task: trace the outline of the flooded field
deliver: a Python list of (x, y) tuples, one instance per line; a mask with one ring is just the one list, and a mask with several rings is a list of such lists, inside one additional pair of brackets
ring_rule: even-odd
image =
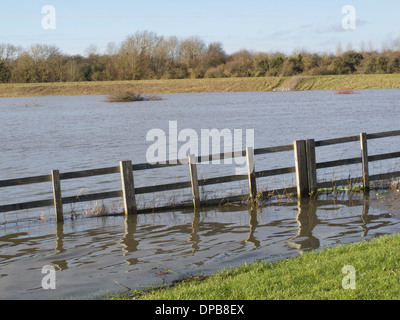
[[(133, 289), (171, 282), (186, 276), (211, 273), (222, 269), (256, 260), (268, 260), (299, 255), (304, 251), (358, 241), (365, 241), (384, 234), (400, 232), (400, 215), (374, 206), (363, 200), (332, 200), (327, 199), (299, 204), (295, 201), (261, 207), (255, 210), (239, 207), (216, 208), (197, 212), (179, 211), (133, 216), (127, 219), (121, 216), (114, 216), (66, 220), (64, 224), (48, 223), (21, 223), (16, 225), (0, 226), (0, 299), (82, 299), (95, 298), (109, 293), (126, 291), (126, 287)], [(56, 271), (56, 290), (44, 290), (40, 284), (43, 278), (42, 267), (52, 265)]]
[[(300, 254), (305, 250), (370, 239), (383, 234), (400, 232), (398, 210), (376, 206), (358, 196), (352, 199), (326, 197), (317, 201), (298, 204), (296, 200), (267, 204), (254, 211), (240, 205), (198, 211), (175, 211), (138, 215), (127, 220), (122, 216), (99, 215), (89, 206), (83, 214), (77, 214), (82, 208), (72, 205), (65, 208), (65, 224), (55, 224), (52, 208), (0, 214), (0, 299), (28, 299), (89, 298), (106, 293), (149, 285), (166, 283), (193, 274), (214, 272), (223, 268), (261, 259), (273, 259)], [(168, 133), (169, 121), (176, 121), (179, 129), (191, 128), (199, 132), (203, 129), (254, 129), (255, 148), (290, 144), (296, 139), (313, 138), (317, 140), (398, 129), (400, 90), (363, 90), (358, 95), (336, 95), (330, 91), (302, 92), (163, 94), (161, 101), (121, 104), (107, 103), (104, 96), (8, 98), (0, 99), (0, 180), (48, 174), (54, 168), (62, 172), (116, 166), (120, 160), (132, 160), (134, 164), (146, 162), (146, 151), (152, 142), (146, 141), (146, 132), (157, 127)], [(63, 196), (120, 189), (119, 175), (96, 180), (71, 181), (63, 186)], [(0, 188), (0, 205), (40, 198), (51, 198), (51, 185)], [(187, 180), (188, 171), (158, 170), (135, 176), (136, 187)], [(359, 143), (349, 143), (342, 147), (328, 148), (317, 154), (317, 161), (359, 156)], [(370, 155), (398, 151), (399, 137), (371, 141), (368, 147)], [(256, 169), (263, 170), (293, 165), (293, 155), (256, 159)], [(56, 290), (44, 290), (41, 285), (42, 269), (46, 264), (56, 268)], [(320, 179), (360, 176), (360, 165), (321, 173)], [(200, 179), (216, 173), (220, 175), (233, 174), (234, 168), (226, 166), (200, 168)], [(371, 164), (370, 174), (399, 169), (399, 161)], [(109, 212), (121, 212), (121, 202), (105, 203)], [(293, 177), (288, 177), (272, 184), (293, 185)], [(190, 198), (190, 191), (173, 196), (179, 198)], [(373, 197), (378, 204), (381, 191), (373, 191)], [(246, 192), (247, 184), (245, 180), (239, 190)], [(391, 199), (396, 200), (397, 190)], [(153, 196), (142, 203), (149, 203)]]

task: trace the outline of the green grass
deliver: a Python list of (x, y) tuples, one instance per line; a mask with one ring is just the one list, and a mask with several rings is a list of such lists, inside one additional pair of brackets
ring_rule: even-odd
[[(384, 236), (371, 241), (339, 246), (305, 253), (300, 257), (271, 262), (256, 262), (220, 272), (201, 281), (193, 279), (185, 280), (174, 286), (170, 287), (153, 288), (110, 297), (108, 299), (138, 299), (161, 300), (217, 300), (221, 299), (232, 300), (264, 300), (268, 299), (293, 300), (336, 300), (373, 300), (400, 299), (400, 234), (389, 236)], [(343, 266), (352, 265), (355, 269), (355, 279), (356, 289), (346, 289), (342, 288), (342, 282), (349, 273), (342, 273)]]

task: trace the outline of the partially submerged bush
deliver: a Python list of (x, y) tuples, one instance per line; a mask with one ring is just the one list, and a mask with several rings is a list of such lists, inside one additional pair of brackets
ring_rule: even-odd
[(128, 92), (123, 92), (125, 93), (119, 93), (107, 96), (106, 101), (109, 102), (126, 102), (147, 101), (156, 101), (161, 100), (161, 98), (157, 96), (152, 95), (150, 96), (146, 96), (146, 97), (139, 94), (136, 94)]

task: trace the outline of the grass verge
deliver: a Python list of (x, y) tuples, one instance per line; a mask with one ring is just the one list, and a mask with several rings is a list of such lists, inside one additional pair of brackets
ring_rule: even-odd
[[(194, 277), (181, 281), (177, 285), (147, 289), (109, 297), (108, 299), (165, 300), (272, 300), (276, 299), (284, 300), (399, 300), (400, 284), (400, 233), (389, 236), (383, 236), (367, 242), (344, 245), (305, 253), (300, 257), (271, 262), (256, 262), (223, 271), (209, 277)], [(355, 273), (355, 289), (344, 289), (343, 284), (351, 284), (349, 271), (343, 272), (344, 266), (353, 266)]]

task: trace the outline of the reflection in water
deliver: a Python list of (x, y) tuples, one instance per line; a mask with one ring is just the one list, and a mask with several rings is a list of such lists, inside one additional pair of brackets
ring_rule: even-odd
[(195, 253), (199, 248), (200, 236), (199, 238), (200, 222), (200, 210), (198, 209), (194, 209), (194, 212), (192, 224), (192, 231), (190, 234), (190, 236), (188, 242), (190, 242), (192, 243), (191, 247), (192, 249), (192, 253)]
[(250, 215), (249, 223), (250, 229), (248, 238), (245, 241), (253, 244), (255, 248), (259, 247), (261, 242), (254, 237), (255, 231), (258, 225), (257, 214), (257, 208), (253, 206), (251, 206), (249, 210), (249, 217)]
[[(124, 220), (125, 228), (125, 232), (123, 238), (122, 238), (120, 243), (122, 244), (123, 250), (123, 255), (125, 256), (130, 253), (136, 251), (139, 243), (139, 241), (134, 239), (135, 231), (136, 233), (138, 219), (137, 215), (127, 215), (129, 216), (125, 216)], [(127, 261), (129, 265), (130, 264), (134, 264), (137, 262), (135, 261)]]
[(62, 222), (58, 222), (56, 225), (56, 232), (57, 242), (56, 249), (58, 253), (62, 253), (65, 252), (64, 245), (63, 247), (64, 239), (64, 223)]
[(364, 231), (362, 235), (362, 237), (363, 237), (367, 236), (368, 232), (368, 227), (367, 227), (369, 220), (368, 214), (369, 210), (369, 204), (370, 198), (369, 193), (364, 193), (363, 212), (361, 216), (362, 223), (361, 227)]
[(320, 245), (320, 241), (313, 234), (313, 230), (317, 224), (317, 217), (316, 213), (317, 209), (317, 205), (316, 200), (303, 199), (299, 199), (297, 207), (298, 209), (298, 215), (296, 216), (296, 220), (298, 224), (298, 234), (294, 237), (290, 238), (288, 244), (294, 245), (298, 249), (317, 249)]
[(52, 233), (51, 228), (44, 231), (32, 228), (18, 230), (12, 229), (0, 235), (0, 297), (20, 297), (21, 291), (27, 294), (21, 298), (41, 298), (44, 293), (38, 286), (37, 279), (43, 266), (51, 263), (59, 272), (60, 290), (56, 297), (64, 297), (80, 294), (84, 296), (97, 291), (112, 288), (116, 281), (132, 288), (143, 285), (157, 285), (160, 279), (155, 270), (173, 270), (167, 280), (173, 280), (192, 274), (214, 272), (222, 268), (257, 260), (300, 254), (304, 251), (326, 246), (371, 239), (378, 235), (400, 231), (399, 220), (388, 213), (371, 207), (367, 198), (356, 201), (324, 200), (305, 200), (292, 203), (271, 204), (260, 207), (229, 207), (200, 210), (102, 218), (90, 218), (56, 224), (56, 230)]
[[(358, 202), (353, 203), (348, 201), (334, 201), (310, 199), (299, 199), (297, 202), (297, 214), (295, 218), (297, 225), (297, 234), (294, 236), (287, 235), (286, 243), (297, 249), (300, 253), (304, 250), (318, 249), (320, 246), (320, 239), (313, 234), (314, 229), (319, 225), (337, 226), (339, 220), (343, 217), (338, 217), (331, 222), (318, 219), (317, 214), (318, 208), (320, 213), (324, 210), (328, 211), (333, 209), (328, 206), (332, 206), (334, 210), (341, 207), (356, 208), (362, 206), (362, 213), (359, 217), (360, 226), (363, 231), (361, 238), (367, 237), (369, 230), (381, 228), (388, 222), (382, 221), (378, 224), (374, 221), (380, 219), (380, 215), (368, 215), (370, 205), (368, 196), (364, 196), (364, 200), (361, 204)], [(188, 241), (186, 242), (191, 243), (191, 253), (194, 254), (199, 250), (199, 246), (202, 236), (205, 240), (208, 236), (224, 233), (233, 232), (233, 230), (224, 225), (216, 223), (209, 224), (214, 228), (207, 233), (201, 232), (206, 230), (206, 223), (201, 224), (201, 217), (206, 211), (202, 211), (195, 209), (193, 213)], [(125, 230), (124, 234), (120, 242), (123, 248), (123, 255), (126, 256), (138, 250), (140, 236), (134, 237), (138, 227), (138, 216), (132, 215), (124, 218)], [(260, 227), (263, 231), (266, 226), (277, 225), (276, 221), (266, 225), (260, 225), (257, 217), (263, 215), (263, 208), (251, 206), (247, 209), (249, 217), (248, 224), (249, 229), (247, 238), (239, 242), (241, 243), (252, 243), (254, 250), (262, 245), (262, 240), (257, 237), (257, 228)], [(133, 265), (139, 262), (137, 258), (133, 258), (126, 261), (129, 265)], [(186, 232), (187, 229), (185, 225), (181, 225), (176, 231)], [(58, 233), (58, 241), (62, 241), (62, 236)], [(349, 228), (349, 234), (354, 233), (353, 229)], [(61, 248), (58, 247), (59, 252), (62, 252)], [(262, 231), (258, 236), (262, 236)], [(342, 233), (346, 235), (346, 231)]]
[[(137, 248), (139, 244), (139, 240), (135, 240), (135, 235), (137, 227), (137, 223), (138, 219), (137, 215), (127, 215), (129, 216), (125, 216), (124, 220), (125, 230), (124, 235), (120, 242), (122, 246), (123, 250), (123, 256), (129, 256), (129, 252), (130, 253), (137, 251)], [(136, 258), (129, 258), (125, 260), (128, 265), (134, 265), (138, 263), (138, 259)]]
[[(57, 222), (56, 225), (56, 250), (58, 254), (66, 253), (66, 249), (64, 247), (64, 223), (62, 222)], [(68, 262), (64, 259), (60, 260), (57, 260), (52, 262), (52, 266), (54, 266), (59, 271), (68, 269)]]

